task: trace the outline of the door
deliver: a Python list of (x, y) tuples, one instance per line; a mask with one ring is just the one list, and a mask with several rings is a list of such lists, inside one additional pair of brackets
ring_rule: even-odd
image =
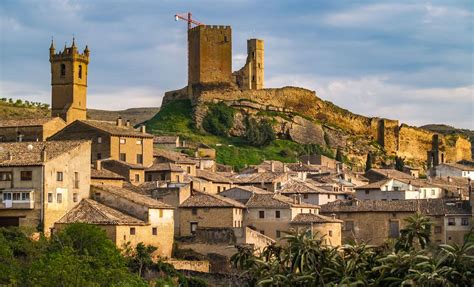
[(390, 234), (390, 238), (398, 238), (399, 236), (399, 221), (391, 221), (389, 222)]
[(5, 227), (14, 226), (18, 227), (19, 225), (19, 217), (0, 217), (0, 227)]

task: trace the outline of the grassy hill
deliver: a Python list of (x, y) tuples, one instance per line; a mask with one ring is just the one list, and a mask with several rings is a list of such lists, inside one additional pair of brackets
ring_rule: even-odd
[(247, 165), (257, 164), (265, 160), (278, 160), (284, 162), (296, 162), (299, 155), (307, 153), (308, 148), (316, 149), (321, 153), (333, 157), (333, 152), (314, 145), (310, 147), (306, 145), (302, 145), (289, 140), (275, 140), (269, 145), (261, 148), (248, 145), (242, 138), (230, 137), (220, 137), (200, 131), (194, 127), (194, 123), (192, 117), (192, 108), (189, 100), (176, 100), (162, 107), (159, 113), (146, 123), (148, 132), (160, 135), (172, 135), (177, 134), (190, 145), (196, 145), (200, 143), (204, 143), (211, 146), (217, 150), (217, 161), (223, 164), (230, 165), (237, 169), (241, 169)]
[(89, 119), (109, 121), (115, 121), (118, 117), (122, 117), (123, 119), (130, 120), (131, 124), (135, 126), (146, 121), (150, 119), (159, 112), (160, 108), (158, 107), (151, 107), (147, 108), (132, 108), (124, 110), (115, 111), (111, 111), (94, 109), (87, 109), (87, 116)]
[(34, 118), (38, 117), (38, 118), (50, 116), (50, 111), (48, 105), (38, 104), (33, 104), (21, 102), (9, 102), (5, 100), (0, 100), (0, 119), (9, 119), (30, 118)]

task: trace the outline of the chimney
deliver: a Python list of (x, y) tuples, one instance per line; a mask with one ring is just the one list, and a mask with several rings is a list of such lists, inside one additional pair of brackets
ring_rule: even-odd
[(146, 133), (146, 126), (145, 125), (141, 125), (140, 128), (140, 132), (145, 133)]
[(44, 162), (46, 161), (47, 155), (45, 148), (43, 148), (43, 150), (41, 152), (41, 161)]
[(336, 214), (334, 213), (331, 214), (332, 219), (336, 219)]
[(448, 182), (452, 182), (452, 179), (449, 175), (447, 178)]
[(116, 125), (120, 127), (122, 126), (122, 118), (120, 117), (118, 117), (116, 121)]
[(100, 171), (101, 169), (102, 171), (101, 160), (97, 160), (96, 163), (96, 170)]
[(271, 170), (271, 172), (275, 172), (275, 165), (272, 159), (270, 166)]
[(131, 125), (130, 120), (127, 120), (126, 123), (126, 127), (130, 127)]

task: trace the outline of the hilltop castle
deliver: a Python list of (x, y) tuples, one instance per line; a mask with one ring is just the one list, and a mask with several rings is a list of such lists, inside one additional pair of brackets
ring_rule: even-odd
[(86, 120), (87, 82), (87, 75), (90, 51), (86, 45), (82, 54), (77, 49), (74, 37), (71, 47), (64, 47), (63, 51), (56, 53), (53, 41), (51, 42), (50, 51), (51, 74), (52, 96), (52, 117), (61, 117), (68, 125), (76, 120)]

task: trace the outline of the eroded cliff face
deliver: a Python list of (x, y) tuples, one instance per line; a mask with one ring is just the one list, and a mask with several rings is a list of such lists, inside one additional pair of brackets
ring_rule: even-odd
[[(207, 86), (193, 87), (193, 95), (188, 95), (186, 88), (166, 93), (163, 103), (178, 99), (189, 98), (194, 108), (194, 119), (198, 128), (207, 112), (207, 103), (214, 102), (223, 102), (232, 107), (236, 110), (234, 127), (231, 131), (232, 135), (239, 136), (245, 132), (244, 118), (248, 116), (252, 116), (258, 119), (269, 118), (274, 124), (275, 132), (281, 137), (285, 137), (304, 144), (313, 143), (332, 148), (342, 147), (347, 155), (360, 165), (364, 165), (366, 155), (370, 151), (382, 159), (397, 155), (405, 158), (409, 164), (422, 168), (426, 167), (427, 151), (432, 150), (432, 138), (434, 133), (417, 128), (399, 124), (397, 120), (364, 117), (341, 108), (316, 96), (316, 92), (296, 87), (286, 87), (275, 89), (247, 90), (242, 91), (233, 86)], [(443, 155), (446, 162), (451, 162), (463, 159), (471, 159), (471, 146), (468, 140), (462, 137), (456, 136), (445, 137), (440, 135), (440, 151)]]

